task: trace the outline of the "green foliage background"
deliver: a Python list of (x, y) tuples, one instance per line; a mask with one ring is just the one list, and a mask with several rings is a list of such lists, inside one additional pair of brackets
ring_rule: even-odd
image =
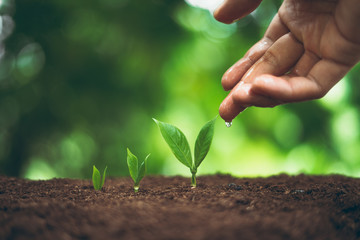
[[(219, 104), (226, 95), (219, 82), (224, 71), (245, 53), (247, 49), (260, 39), (282, 1), (276, 0), (265, 0), (257, 11), (235, 24), (227, 25), (216, 22), (207, 10), (196, 8), (182, 1), (168, 0), (126, 0), (78, 1), (2, 0), (0, 8), (1, 20), (0, 41), (0, 174), (37, 179), (57, 177), (90, 178), (94, 163), (102, 171), (107, 164), (109, 176), (129, 176), (126, 161), (126, 147), (131, 148), (140, 159), (151, 153), (148, 163), (148, 173), (169, 175), (182, 174), (189, 176), (188, 170), (176, 160), (162, 138), (152, 117), (175, 125), (184, 131), (192, 147), (202, 125), (217, 114)], [(360, 139), (359, 135), (360, 69), (358, 65), (323, 99), (315, 101), (282, 106), (271, 109), (250, 108), (235, 119), (231, 128), (226, 128), (222, 120), (217, 120), (212, 148), (199, 170), (199, 174), (229, 173), (239, 176), (269, 175), (284, 172), (293, 174), (302, 172), (316, 174), (339, 173), (360, 177)]]

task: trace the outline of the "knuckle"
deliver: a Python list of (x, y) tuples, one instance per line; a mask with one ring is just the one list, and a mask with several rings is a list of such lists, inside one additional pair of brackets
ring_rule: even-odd
[(311, 74), (309, 74), (308, 77), (314, 83), (315, 87), (313, 87), (312, 95), (311, 98), (314, 99), (319, 99), (325, 96), (330, 89), (330, 88), (322, 84), (318, 81), (316, 77)]
[(314, 99), (318, 99), (322, 98), (326, 95), (328, 91), (326, 91), (323, 89), (319, 89), (316, 93), (315, 91), (314, 98)]
[(318, 84), (318, 88), (314, 91), (312, 95), (312, 99), (318, 99), (322, 98), (326, 95), (328, 91), (323, 87), (319, 85)]
[(273, 50), (269, 49), (270, 50), (266, 51), (262, 58), (261, 58), (263, 62), (272, 66), (278, 66), (279, 64), (279, 60), (276, 53)]
[(251, 64), (252, 65), (256, 63), (263, 55), (269, 48), (273, 42), (272, 40), (267, 37), (264, 37), (248, 51), (246, 55), (245, 55)]
[(240, 106), (248, 103), (248, 99), (242, 94), (233, 94), (232, 98), (234, 103), (235, 104)]

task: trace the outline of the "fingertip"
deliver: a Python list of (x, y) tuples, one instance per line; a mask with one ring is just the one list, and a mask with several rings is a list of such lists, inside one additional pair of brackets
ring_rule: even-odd
[(229, 1), (225, 0), (220, 6), (216, 8), (213, 14), (214, 18), (218, 21), (226, 24), (230, 24), (234, 22), (234, 19), (231, 19), (231, 17), (228, 13), (227, 8), (228, 2)]
[(214, 12), (214, 18), (219, 21), (228, 24), (230, 24), (236, 21), (252, 12), (261, 2), (263, 0), (225, 0)]
[(221, 83), (225, 91), (231, 90), (233, 88), (238, 84), (246, 71), (248, 70), (249, 66), (249, 60), (246, 58), (242, 58), (226, 71), (221, 80)]
[(226, 109), (227, 108), (222, 105), (224, 104), (221, 104), (219, 110), (219, 114), (222, 119), (226, 122), (231, 122), (233, 120), (234, 116), (233, 117), (231, 113), (230, 115), (230, 112)]
[(233, 99), (231, 94), (229, 94), (221, 104), (219, 109), (219, 113), (220, 117), (226, 121), (226, 122), (230, 122), (241, 112), (246, 108), (236, 105)]
[(231, 90), (233, 88), (233, 84), (229, 82), (228, 74), (226, 73), (225, 73), (222, 78), (221, 80), (221, 84), (224, 90), (227, 91)]
[(225, 16), (221, 14), (217, 13), (217, 11), (214, 12), (214, 17), (216, 20), (225, 24), (231, 24), (235, 22), (236, 22), (237, 19), (234, 19), (234, 20), (225, 15)]
[(231, 113), (230, 115), (231, 109), (231, 103), (232, 101), (230, 93), (223, 101), (220, 106), (219, 109), (219, 113), (220, 117), (226, 121), (227, 122), (231, 122), (233, 118), (232, 115)]

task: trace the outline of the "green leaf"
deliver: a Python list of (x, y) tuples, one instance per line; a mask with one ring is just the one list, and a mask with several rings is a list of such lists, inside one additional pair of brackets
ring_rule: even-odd
[(153, 118), (153, 119), (156, 123), (157, 124), (164, 139), (177, 159), (186, 166), (190, 168), (192, 168), (192, 158), (190, 149), (189, 144), (185, 136), (180, 129), (170, 124), (159, 121)]
[(93, 166), (93, 173), (92, 178), (94, 189), (97, 190), (101, 189), (100, 185), (101, 179), (100, 173), (96, 167), (95, 166), (94, 164)]
[(137, 157), (133, 154), (131, 152), (127, 147), (127, 162), (129, 170), (131, 177), (135, 183), (138, 177), (138, 161)]
[(107, 166), (106, 166), (103, 173), (101, 187), (100, 185), (100, 190), (102, 188), (105, 182), (106, 174), (107, 170)]
[(195, 145), (194, 155), (195, 163), (195, 169), (197, 169), (202, 162), (206, 156), (210, 148), (212, 141), (214, 133), (214, 127), (217, 117), (215, 117), (215, 118), (206, 123), (202, 128), (199, 133), (196, 140)]
[(145, 175), (146, 171), (146, 164), (147, 160), (150, 155), (151, 154), (148, 154), (145, 159), (140, 165), (139, 167), (137, 180), (135, 184), (136, 185), (138, 185), (142, 179)]
[(144, 177), (145, 173), (145, 162), (142, 162), (139, 167), (139, 176), (138, 174), (137, 178), (135, 182), (135, 185), (139, 185), (140, 182), (143, 177)]

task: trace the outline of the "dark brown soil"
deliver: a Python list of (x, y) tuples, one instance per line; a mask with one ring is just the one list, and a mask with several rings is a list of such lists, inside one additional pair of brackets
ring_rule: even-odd
[(129, 178), (107, 179), (103, 191), (94, 191), (90, 180), (55, 179), (47, 181), (32, 181), (6, 177), (0, 177), (0, 239), (163, 239), (347, 239), (360, 239), (360, 180), (341, 176), (307, 176), (301, 175), (293, 177), (282, 175), (266, 178), (240, 179), (225, 175), (199, 177), (197, 189), (190, 189), (190, 179), (179, 177), (164, 177), (160, 176), (146, 177), (141, 184), (140, 192), (135, 194), (132, 189), (132, 183)]

